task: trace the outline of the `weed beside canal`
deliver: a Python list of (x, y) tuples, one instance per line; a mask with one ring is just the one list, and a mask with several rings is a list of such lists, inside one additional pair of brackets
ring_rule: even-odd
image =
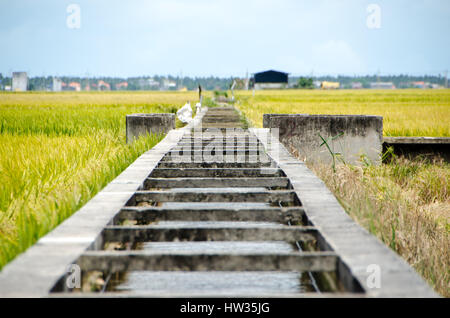
[(438, 292), (445, 297), (450, 297), (450, 192), (450, 163), (445, 163), (442, 159), (428, 160), (422, 159), (408, 160), (404, 158), (394, 158), (390, 163), (379, 166), (371, 166), (357, 167), (349, 165), (336, 165), (336, 173), (327, 165), (311, 165), (310, 167), (326, 184), (335, 195), (350, 216), (405, 259)]

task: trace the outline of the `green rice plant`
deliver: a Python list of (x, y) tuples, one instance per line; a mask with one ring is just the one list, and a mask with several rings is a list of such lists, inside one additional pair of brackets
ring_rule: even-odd
[(228, 98), (228, 93), (225, 91), (219, 91), (215, 90), (214, 92), (214, 96), (216, 97), (223, 96), (226, 98)]
[(206, 97), (205, 99), (204, 97), (202, 104), (203, 102), (203, 106), (205, 106), (209, 108), (216, 107), (218, 107), (218, 105), (212, 98), (208, 97)]

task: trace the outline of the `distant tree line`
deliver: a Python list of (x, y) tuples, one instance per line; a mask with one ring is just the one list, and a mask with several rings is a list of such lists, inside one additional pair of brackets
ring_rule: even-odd
[(321, 81), (339, 82), (342, 88), (351, 88), (353, 83), (360, 82), (364, 88), (370, 88), (370, 84), (378, 81), (383, 82), (391, 82), (398, 88), (408, 88), (411, 82), (417, 82), (421, 81), (444, 86), (445, 84), (445, 77), (440, 75), (436, 76), (427, 75), (421, 76), (399, 75), (387, 75), (379, 76), (375, 75), (357, 76), (327, 76), (305, 77), (290, 77), (289, 81), (292, 87), (298, 85), (299, 88), (308, 88), (309, 83), (316, 81), (323, 82)]
[[(116, 84), (127, 82), (127, 86), (120, 89), (131, 90), (154, 90), (169, 89), (176, 90), (182, 88), (189, 90), (196, 90), (200, 84), (204, 90), (226, 90), (230, 88), (233, 78), (223, 78), (211, 76), (207, 77), (180, 77), (168, 75), (169, 76), (154, 75), (156, 76), (147, 76), (123, 78), (113, 77), (88, 77), (66, 76), (56, 76), (63, 82), (67, 84), (72, 82), (76, 82), (80, 84), (83, 91), (87, 85), (91, 90), (94, 89), (100, 80), (110, 85), (110, 90), (116, 90)], [(53, 86), (53, 76), (42, 77), (41, 75), (36, 77), (29, 77), (28, 90), (51, 90)], [(0, 89), (11, 85), (12, 81), (11, 77), (3, 77), (0, 72)], [(168, 88), (163, 85), (165, 81), (176, 84)], [(151, 83), (159, 83), (156, 85), (151, 85)]]
[[(83, 91), (88, 85), (91, 90), (96, 90), (100, 80), (110, 85), (110, 90), (116, 90), (116, 84), (127, 82), (127, 86), (119, 86), (121, 90), (177, 90), (183, 88), (190, 90), (196, 90), (200, 84), (204, 90), (215, 90), (222, 91), (230, 88), (233, 81), (233, 77), (223, 78), (211, 76), (207, 77), (189, 77), (155, 75), (156, 76), (145, 76), (124, 78), (114, 77), (86, 77), (64, 76), (57, 77), (67, 84), (73, 82), (79, 82)], [(445, 77), (441, 76), (432, 76), (428, 75), (420, 76), (401, 75), (383, 76), (372, 75), (360, 76), (315, 76), (305, 77), (293, 76), (289, 78), (290, 87), (309, 89), (314, 88), (314, 82), (318, 82), (327, 81), (340, 83), (341, 88), (351, 88), (353, 83), (357, 82), (361, 83), (363, 88), (369, 88), (370, 84), (378, 81), (383, 82), (391, 82), (398, 88), (405, 88), (410, 87), (410, 83), (422, 81), (432, 84), (445, 85)], [(29, 77), (29, 90), (52, 90), (53, 80), (53, 76), (41, 77)], [(5, 86), (10, 86), (12, 81), (10, 77), (5, 77), (0, 74), (0, 89), (4, 89)], [(243, 89), (245, 85), (244, 79), (237, 79), (236, 89)], [(171, 83), (171, 86), (165, 86), (165, 83)]]

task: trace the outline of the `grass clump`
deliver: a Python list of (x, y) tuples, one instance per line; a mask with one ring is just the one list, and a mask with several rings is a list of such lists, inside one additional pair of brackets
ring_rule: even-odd
[(319, 165), (310, 165), (314, 172), (323, 180), (338, 199), (349, 215), (401, 256), (444, 297), (450, 297), (450, 225), (450, 164), (445, 162), (441, 159), (430, 160), (420, 159), (410, 160), (403, 158), (394, 158), (390, 163), (379, 166), (370, 166), (359, 167), (341, 164), (336, 166), (336, 173), (329, 166)]

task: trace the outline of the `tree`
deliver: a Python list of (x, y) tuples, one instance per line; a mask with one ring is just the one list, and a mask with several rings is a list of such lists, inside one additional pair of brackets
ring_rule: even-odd
[(310, 89), (314, 88), (313, 79), (311, 78), (300, 77), (297, 84), (298, 88), (305, 89)]

